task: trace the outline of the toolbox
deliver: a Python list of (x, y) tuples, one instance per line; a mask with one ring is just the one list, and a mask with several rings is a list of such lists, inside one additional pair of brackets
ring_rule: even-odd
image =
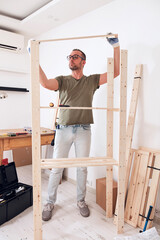
[(7, 165), (3, 166), (5, 165), (0, 166), (0, 225), (11, 219), (19, 214), (27, 208), (33, 205), (33, 191), (32, 186), (23, 183), (19, 183), (18, 180), (15, 164), (16, 163), (12, 162)]

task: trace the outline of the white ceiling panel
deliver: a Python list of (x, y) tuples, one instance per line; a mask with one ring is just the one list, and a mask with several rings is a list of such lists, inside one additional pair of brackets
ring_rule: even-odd
[(22, 20), (36, 11), (47, 4), (48, 3), (52, 1), (53, 0), (0, 0), (0, 14), (6, 16), (20, 20)]
[(49, 0), (0, 0), (0, 29), (6, 30), (19, 33), (25, 35), (26, 37), (30, 37), (38, 35), (67, 22), (75, 18), (94, 10), (115, 0)]

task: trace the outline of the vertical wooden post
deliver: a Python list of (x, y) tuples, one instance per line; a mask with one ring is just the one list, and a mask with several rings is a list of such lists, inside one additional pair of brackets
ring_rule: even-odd
[[(112, 217), (113, 213), (113, 166), (107, 166), (106, 171), (106, 217)], [(114, 96), (114, 60), (113, 58), (109, 58), (108, 60), (107, 67), (107, 108), (113, 108)], [(108, 111), (107, 109), (107, 157), (113, 158), (113, 111)]]
[[(159, 153), (155, 153), (154, 156), (154, 168), (156, 168), (157, 169), (153, 169), (152, 174), (152, 178), (151, 182), (150, 187), (149, 195), (147, 203), (146, 212), (145, 216), (147, 216), (147, 212), (149, 208), (150, 205), (153, 206), (153, 207), (150, 217), (152, 219), (154, 218), (154, 214), (155, 210), (156, 201), (158, 190), (159, 185), (160, 181), (160, 171), (158, 170), (160, 165), (160, 155)], [(149, 221), (147, 228), (148, 229), (152, 227), (153, 221)]]
[(37, 240), (42, 240), (42, 226), (41, 205), (41, 175), (40, 154), (40, 94), (39, 73), (39, 43), (36, 41), (31, 41), (31, 78), (32, 84), (31, 82), (32, 90), (32, 165), (33, 171), (32, 169), (33, 179), (33, 201), (34, 233), (34, 239)]
[(129, 178), (132, 161), (132, 158), (130, 158), (132, 141), (133, 137), (134, 124), (135, 122), (136, 111), (138, 99), (139, 88), (142, 75), (142, 64), (138, 64), (140, 65), (136, 65), (136, 67), (134, 77), (134, 81), (133, 85), (132, 92), (131, 100), (129, 113), (128, 120), (126, 135), (126, 155), (125, 159), (126, 163), (126, 172), (125, 189), (125, 193), (126, 195), (128, 184)]
[[(135, 121), (136, 111), (138, 99), (138, 95), (140, 83), (141, 78), (142, 74), (142, 64), (138, 64), (140, 65), (136, 65), (135, 73), (134, 78), (133, 86), (129, 112), (128, 119), (126, 134), (126, 151), (125, 156), (126, 166), (125, 175), (126, 173), (125, 180), (125, 198), (126, 196), (126, 195), (128, 184), (130, 173), (131, 166), (132, 162), (133, 152), (131, 151), (131, 147), (133, 135), (134, 125)], [(116, 205), (115, 216), (114, 221), (116, 224), (117, 218), (117, 203)]]
[(119, 158), (118, 177), (118, 195), (117, 202), (118, 200), (117, 219), (117, 230), (118, 234), (123, 232), (124, 222), (124, 210), (125, 190), (125, 161), (126, 141), (126, 108), (127, 88), (127, 50), (121, 50), (121, 70), (120, 89), (120, 106), (119, 133)]

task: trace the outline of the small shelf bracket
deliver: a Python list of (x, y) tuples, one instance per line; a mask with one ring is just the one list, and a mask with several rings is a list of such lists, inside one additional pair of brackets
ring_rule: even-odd
[(28, 92), (30, 91), (26, 88), (22, 88), (10, 87), (6, 87), (0, 86), (0, 92), (1, 90), (6, 91), (11, 91), (24, 92)]

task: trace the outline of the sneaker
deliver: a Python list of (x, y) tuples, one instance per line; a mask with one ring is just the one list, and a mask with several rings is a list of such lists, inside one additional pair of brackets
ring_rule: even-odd
[(78, 208), (79, 206), (80, 214), (84, 217), (88, 217), (90, 215), (90, 211), (88, 207), (88, 206), (84, 200), (79, 201), (77, 203)]
[(44, 208), (42, 214), (42, 219), (43, 221), (47, 221), (51, 219), (52, 215), (52, 210), (54, 209), (54, 205), (49, 203), (48, 203), (44, 205)]

